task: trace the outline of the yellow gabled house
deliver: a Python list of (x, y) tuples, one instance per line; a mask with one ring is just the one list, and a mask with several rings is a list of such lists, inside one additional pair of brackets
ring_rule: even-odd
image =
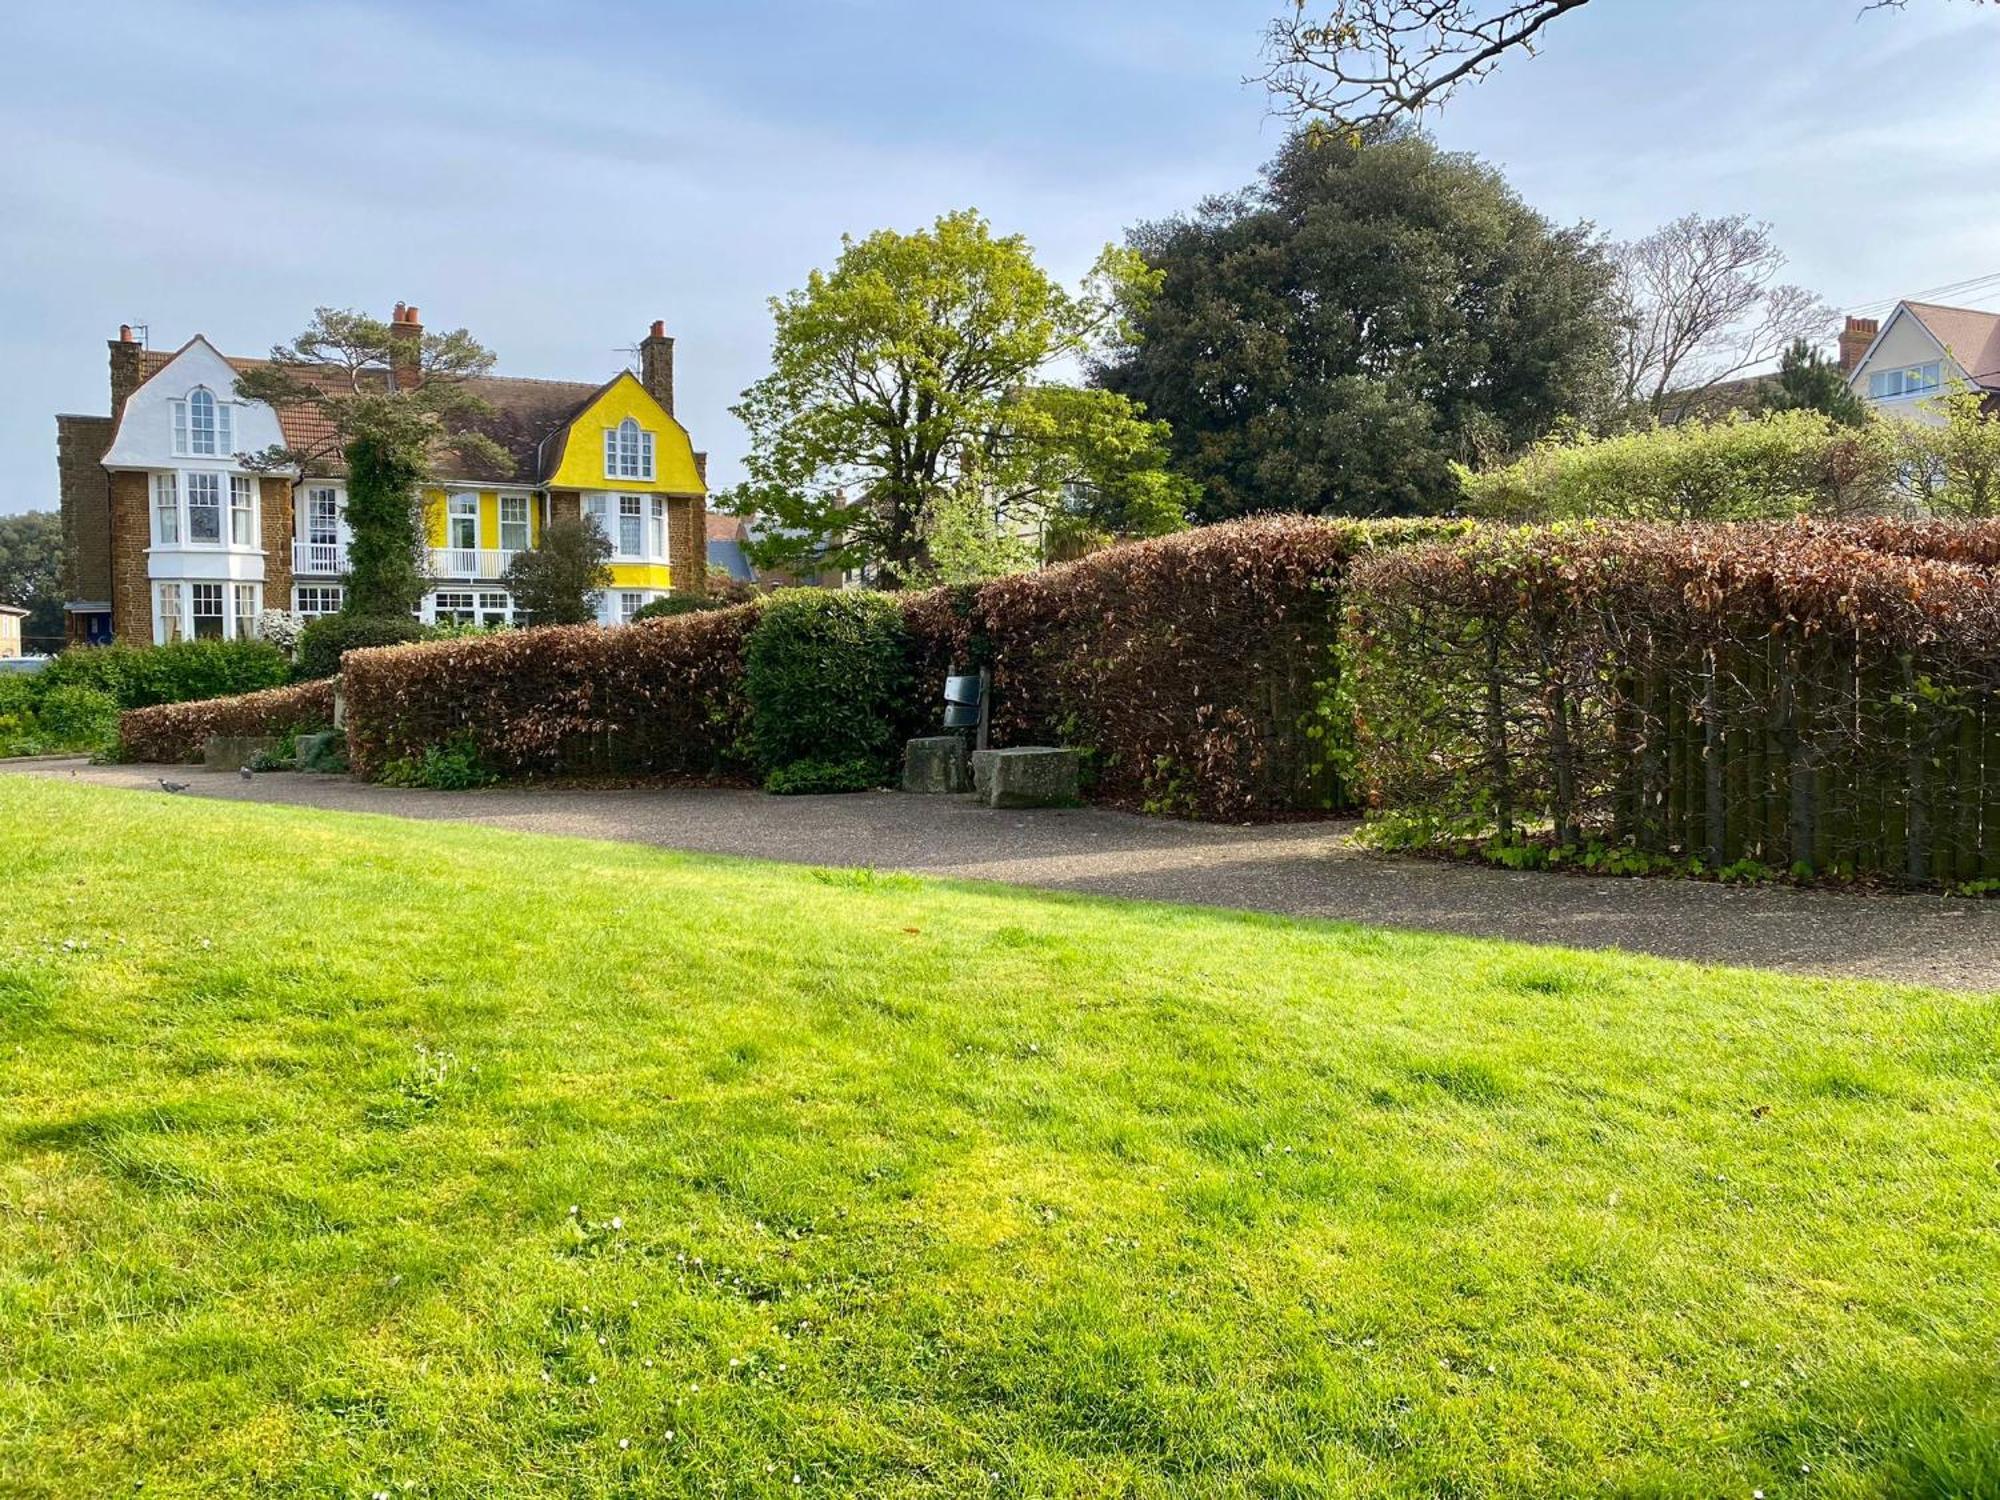
[[(438, 584), (424, 606), (426, 619), (496, 623), (512, 619), (512, 603), (498, 586), (515, 552), (537, 544), (544, 524), (557, 517), (583, 518), (601, 529), (612, 544), (611, 583), (600, 610), (600, 623), (618, 624), (676, 588), (699, 592), (706, 586), (706, 462), (672, 412), (672, 341), (657, 321), (641, 347), (641, 372), (625, 370), (545, 419), (529, 453), (516, 452), (530, 484), (441, 484), (428, 492), (431, 567)], [(491, 434), (518, 449), (523, 424), (516, 421), (511, 434)]]

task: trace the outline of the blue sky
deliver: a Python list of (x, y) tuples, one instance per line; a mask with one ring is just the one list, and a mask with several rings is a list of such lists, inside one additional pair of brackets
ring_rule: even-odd
[[(146, 322), (158, 347), (204, 332), (229, 352), (261, 352), (324, 302), (385, 312), (400, 298), (420, 304), (429, 326), (469, 325), (511, 373), (593, 379), (609, 375), (655, 316), (678, 337), (680, 412), (723, 483), (740, 474), (741, 435), (725, 409), (766, 364), (769, 298), (835, 258), (841, 233), (914, 226), (968, 204), (1030, 239), (1051, 269), (1072, 278), (1129, 225), (1247, 181), (1283, 135), (1249, 73), (1275, 0), (1027, 0), (978, 7), (931, 0), (741, 0), (737, 3), (238, 4), (225, 0), (74, 0), (67, 5), (7, 5), (0, 35), (0, 512), (55, 505), (53, 412), (106, 409), (105, 342), (121, 321)], [(1750, 213), (1774, 221), (1796, 278), (1846, 308), (2000, 270), (2000, 13), (1957, 0), (1910, 0), (1907, 11), (1857, 17), (1857, 0), (1597, 0), (1552, 28), (1541, 57), (1513, 62), (1434, 122), (1440, 140), (1496, 161), (1527, 200), (1552, 217), (1633, 236), (1685, 211)]]

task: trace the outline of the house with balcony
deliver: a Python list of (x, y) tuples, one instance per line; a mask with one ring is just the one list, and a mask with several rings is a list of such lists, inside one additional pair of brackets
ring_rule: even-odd
[[(125, 326), (110, 344), (110, 416), (60, 415), (57, 419), (70, 640), (85, 643), (247, 637), (266, 608), (313, 616), (336, 612), (344, 601), (348, 543), (345, 478), (336, 459), (315, 463), (310, 472), (260, 470), (246, 458), (278, 444), (297, 452), (325, 451), (329, 435), (318, 412), (240, 400), (235, 376), (262, 361), (223, 354), (199, 334), (171, 352), (151, 350)], [(703, 590), (707, 541), (705, 463), (673, 412), (673, 341), (657, 321), (639, 345), (639, 366), (598, 383), (489, 376), (468, 383), (488, 408), (478, 425), (506, 452), (512, 469), (499, 477), (438, 475), (424, 492), (430, 584), (418, 613), (427, 622), (519, 623), (504, 577), (514, 555), (537, 544), (544, 526), (557, 516), (583, 517), (601, 528), (613, 544), (612, 579), (599, 622), (617, 624), (676, 588)], [(392, 324), (415, 340), (423, 331), (417, 309), (398, 303)], [(386, 368), (365, 373), (386, 383), (411, 376)]]

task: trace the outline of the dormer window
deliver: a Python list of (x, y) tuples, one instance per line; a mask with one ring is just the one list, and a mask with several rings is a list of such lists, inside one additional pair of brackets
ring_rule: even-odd
[(606, 477), (651, 480), (654, 476), (654, 439), (652, 433), (641, 428), (634, 419), (628, 417), (616, 427), (604, 431)]
[(234, 450), (230, 405), (219, 401), (206, 387), (196, 387), (185, 399), (173, 402), (174, 445), (177, 455), (228, 457)]

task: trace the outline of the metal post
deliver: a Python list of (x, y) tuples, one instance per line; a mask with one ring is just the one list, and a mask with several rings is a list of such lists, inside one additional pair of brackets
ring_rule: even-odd
[(976, 740), (976, 748), (981, 751), (989, 749), (990, 728), (991, 675), (989, 667), (982, 665), (979, 671), (980, 698)]

